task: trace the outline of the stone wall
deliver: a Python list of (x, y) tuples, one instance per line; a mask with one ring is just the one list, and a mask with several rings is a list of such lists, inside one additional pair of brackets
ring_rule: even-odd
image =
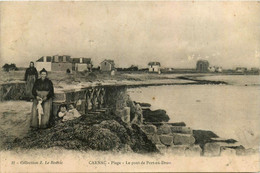
[(171, 123), (163, 123), (159, 125), (150, 123), (151, 124), (142, 125), (140, 126), (143, 131), (147, 136), (149, 140), (150, 140), (156, 145), (158, 150), (162, 153), (166, 153), (178, 156), (206, 156), (210, 157), (230, 155), (249, 155), (255, 153), (256, 151), (252, 149), (245, 149), (243, 146), (236, 142), (234, 143), (228, 143), (227, 140), (220, 138), (212, 138), (212, 141), (207, 143), (203, 146), (199, 145), (195, 138), (193, 134), (193, 130), (190, 128), (185, 126), (176, 126)]
[(170, 153), (174, 155), (194, 156), (198, 156), (202, 155), (202, 150), (199, 145), (195, 145), (195, 139), (193, 136), (193, 132), (191, 128), (183, 126), (174, 126), (170, 124), (166, 123), (163, 124), (158, 126), (151, 124), (145, 125), (141, 125), (141, 128), (147, 136), (157, 147), (162, 153)]

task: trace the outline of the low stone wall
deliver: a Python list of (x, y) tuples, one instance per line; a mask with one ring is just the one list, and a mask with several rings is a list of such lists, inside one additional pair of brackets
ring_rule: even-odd
[(147, 136), (157, 147), (162, 153), (170, 153), (174, 155), (194, 156), (198, 156), (202, 155), (202, 150), (199, 145), (195, 145), (195, 138), (193, 137), (193, 133), (191, 128), (183, 126), (174, 126), (170, 124), (166, 123), (162, 124), (164, 125), (152, 125), (154, 124), (142, 125), (140, 126), (143, 131)]
[(26, 86), (24, 81), (21, 81), (17, 82), (12, 82), (0, 84), (0, 101), (13, 100), (19, 100), (23, 98), (24, 98), (25, 94), (25, 88)]
[(249, 155), (255, 152), (253, 149), (246, 149), (238, 143), (232, 143), (222, 142), (226, 140), (219, 138), (214, 138), (215, 141), (207, 143), (203, 146), (198, 145), (195, 138), (194, 139), (193, 131), (191, 128), (184, 126), (176, 126), (171, 123), (167, 123), (157, 124), (150, 123), (150, 124), (140, 126), (143, 131), (147, 136), (149, 140), (150, 140), (156, 145), (158, 150), (162, 153), (166, 153), (178, 156), (207, 156), (209, 157), (231, 155)]

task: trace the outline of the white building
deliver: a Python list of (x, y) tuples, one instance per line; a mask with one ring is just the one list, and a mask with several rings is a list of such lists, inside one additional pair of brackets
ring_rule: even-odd
[(44, 56), (42, 57), (36, 61), (35, 66), (38, 71), (39, 71), (44, 68), (48, 71), (51, 71), (52, 69), (52, 57), (50, 56)]
[(44, 56), (37, 60), (35, 64), (36, 67), (38, 71), (39, 71), (44, 68), (48, 71), (64, 71), (64, 72), (68, 70), (72, 71), (72, 65), (70, 56), (66, 55), (58, 56), (60, 55), (56, 55), (52, 56)]
[(160, 68), (161, 68), (160, 62), (149, 62), (148, 64), (149, 72), (160, 72)]
[(92, 71), (92, 65), (91, 58), (86, 58), (80, 57), (82, 58), (73, 58), (73, 62), (74, 70), (77, 71)]

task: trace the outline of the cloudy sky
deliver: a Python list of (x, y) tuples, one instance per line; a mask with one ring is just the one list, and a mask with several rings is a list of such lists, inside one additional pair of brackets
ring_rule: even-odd
[(190, 68), (194, 67), (198, 59), (207, 59), (211, 65), (221, 66), (225, 68), (232, 68), (237, 66), (256, 67), (260, 65), (260, 2), (17, 2), (0, 2), (0, 9), (1, 18), (0, 23), (0, 58), (1, 64), (14, 62), (19, 66), (27, 66), (31, 60), (35, 61), (42, 56), (59, 54), (61, 55), (65, 54), (74, 57), (92, 57), (95, 66), (104, 59), (114, 59), (117, 65), (126, 67), (132, 64), (138, 65), (142, 67), (146, 66), (149, 61), (160, 61), (163, 66), (170, 67)]

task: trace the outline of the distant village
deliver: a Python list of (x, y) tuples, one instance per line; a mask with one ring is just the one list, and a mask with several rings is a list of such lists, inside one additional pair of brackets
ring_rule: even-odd
[[(48, 71), (63, 71), (67, 73), (71, 73), (72, 71), (81, 72), (90, 72), (94, 71), (109, 72), (114, 75), (116, 71), (140, 71), (152, 73), (159, 73), (157, 74), (166, 73), (212, 73), (235, 74), (248, 74), (259, 75), (260, 69), (256, 68), (247, 69), (246, 67), (237, 67), (233, 69), (224, 69), (221, 67), (212, 65), (206, 60), (198, 60), (194, 67), (194, 68), (164, 68), (160, 62), (148, 62), (146, 68), (139, 68), (135, 65), (131, 65), (130, 67), (126, 68), (121, 68), (116, 66), (114, 60), (109, 59), (105, 59), (101, 62), (99, 66), (95, 67), (93, 65), (91, 58), (80, 57), (78, 58), (73, 58), (68, 55), (56, 55), (52, 56), (43, 56), (35, 62), (35, 67), (39, 70), (44, 68)], [(20, 68), (17, 68), (15, 64), (6, 64), (2, 67), (4, 71), (20, 70)]]

